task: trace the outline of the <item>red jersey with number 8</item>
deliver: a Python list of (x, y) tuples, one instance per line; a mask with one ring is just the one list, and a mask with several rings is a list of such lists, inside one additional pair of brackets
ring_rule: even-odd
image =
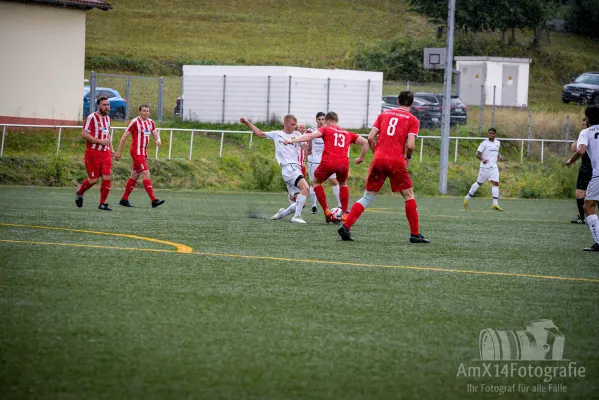
[(419, 122), (417, 118), (409, 112), (402, 109), (399, 108), (386, 111), (379, 115), (373, 126), (379, 130), (378, 139), (374, 155), (374, 159), (400, 160), (403, 161), (405, 154), (405, 144), (409, 134), (418, 135), (419, 129)]
[(352, 132), (347, 131), (338, 126), (327, 126), (319, 129), (319, 132), (322, 133), (322, 137), (324, 144), (324, 148), (321, 163), (327, 164), (334, 160), (348, 161), (348, 150), (351, 143), (355, 143), (359, 136)]

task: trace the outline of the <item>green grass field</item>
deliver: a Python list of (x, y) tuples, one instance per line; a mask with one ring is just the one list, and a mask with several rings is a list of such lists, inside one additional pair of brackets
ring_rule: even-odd
[[(335, 227), (325, 224), (323, 216), (305, 213), (306, 225), (248, 217), (249, 213), (269, 216), (286, 203), (285, 193), (213, 193), (155, 190), (167, 204), (154, 210), (140, 187), (132, 195), (133, 210), (115, 205), (123, 189), (114, 187), (108, 202), (115, 206), (112, 213), (97, 211), (98, 189), (88, 191), (83, 209), (74, 207), (74, 189), (2, 187), (0, 221), (0, 396), (4, 398), (51, 398), (74, 399), (115, 398), (267, 398), (436, 399), (497, 398), (499, 393), (469, 393), (466, 385), (523, 385), (529, 392), (511, 393), (504, 398), (539, 398), (533, 387), (560, 383), (567, 386), (567, 392), (544, 394), (544, 398), (593, 398), (599, 390), (599, 351), (597, 347), (599, 275), (597, 254), (581, 251), (593, 242), (588, 227), (569, 224), (576, 211), (572, 200), (501, 200), (505, 213), (490, 211), (490, 198), (473, 198), (470, 211), (463, 210), (461, 198), (418, 198), (422, 234), (431, 239), (431, 245), (410, 245), (401, 198), (381, 195), (352, 229), (356, 242), (340, 242)], [(522, 331), (529, 320), (551, 319), (565, 337), (563, 357), (585, 368), (585, 377), (555, 377), (548, 383), (537, 377), (458, 377), (459, 366), (479, 366), (478, 337), (483, 328)], [(523, 362), (519, 365), (564, 366), (566, 361)]]

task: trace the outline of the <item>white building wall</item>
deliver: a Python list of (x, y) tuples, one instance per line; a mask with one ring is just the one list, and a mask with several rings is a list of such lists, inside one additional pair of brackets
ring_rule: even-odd
[(224, 122), (237, 122), (241, 116), (246, 116), (253, 121), (263, 121), (275, 119), (281, 122), (284, 115), (292, 113), (302, 122), (312, 126), (317, 112), (335, 111), (340, 115), (340, 125), (349, 128), (357, 128), (371, 125), (381, 110), (382, 82), (382, 73), (341, 70), (329, 70), (289, 67), (200, 66), (184, 66), (183, 91), (183, 115), (185, 119), (219, 122), (223, 121), (223, 80), (226, 75), (224, 113)]
[(83, 90), (85, 51), (85, 27), (86, 15), (85, 11), (46, 6), (5, 2), (0, 2), (0, 78), (0, 117), (15, 117), (73, 121), (81, 119)]

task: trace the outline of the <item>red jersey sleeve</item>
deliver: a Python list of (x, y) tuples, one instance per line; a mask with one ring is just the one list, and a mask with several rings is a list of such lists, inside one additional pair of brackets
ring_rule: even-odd
[(383, 114), (379, 114), (373, 125), (373, 127), (380, 131), (380, 128), (382, 117)]
[(137, 132), (137, 128), (136, 117), (135, 119), (131, 120), (128, 126), (127, 131), (128, 131), (132, 134), (133, 134)]
[(356, 142), (358, 138), (360, 136), (352, 132), (348, 132), (350, 135), (350, 143), (356, 143)]
[(417, 136), (419, 132), (419, 121), (416, 117), (412, 115), (410, 119), (410, 122), (408, 130), (408, 134), (413, 134)]

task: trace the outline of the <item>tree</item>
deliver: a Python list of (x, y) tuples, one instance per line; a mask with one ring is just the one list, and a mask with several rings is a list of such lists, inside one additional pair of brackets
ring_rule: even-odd
[(590, 38), (599, 38), (599, 10), (599, 0), (572, 0), (568, 9), (565, 20), (565, 27), (566, 31)]

